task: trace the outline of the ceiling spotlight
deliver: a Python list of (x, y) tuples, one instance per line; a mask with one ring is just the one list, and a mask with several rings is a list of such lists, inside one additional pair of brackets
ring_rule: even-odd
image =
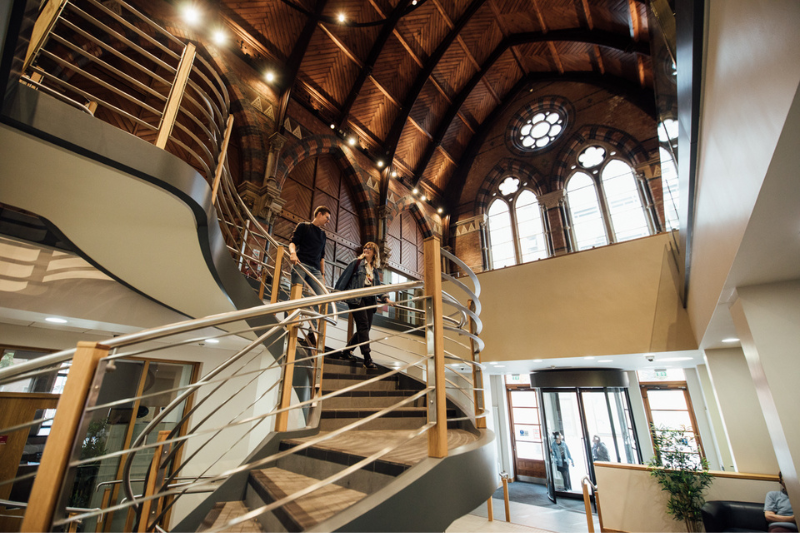
[(397, 175), (398, 175), (396, 170), (393, 170), (391, 173), (391, 177), (395, 177), (396, 179)]
[(227, 40), (227, 35), (223, 30), (219, 29), (215, 30), (212, 36), (212, 39), (215, 44), (220, 46), (225, 44)]
[(210, 338), (205, 341), (206, 342), (212, 344), (218, 344), (220, 341), (218, 339), (214, 338)]
[(442, 214), (443, 212), (443, 207), (442, 209), (441, 207), (437, 209), (437, 213)]
[(344, 23), (346, 20), (346, 18), (344, 14), (343, 13), (339, 13), (337, 17), (338, 22), (340, 23)]
[(61, 318), (53, 317), (49, 317), (45, 318), (45, 321), (52, 323), (60, 324), (64, 324), (68, 322), (67, 320)]
[(738, 338), (726, 338), (721, 341), (727, 343), (733, 343), (738, 342), (741, 340)]
[(270, 71), (267, 71), (265, 77), (267, 82), (272, 82), (275, 80), (275, 76), (274, 72)]
[(330, 126), (330, 127), (333, 131), (336, 127), (334, 123), (331, 123)]
[(412, 5), (415, 5), (413, 6), (417, 5), (418, 1), (416, 0), (412, 0)]
[(356, 137), (351, 135), (347, 140), (347, 143), (351, 146), (355, 146), (355, 145), (357, 141)]
[(378, 168), (382, 168), (384, 165), (384, 164), (383, 160), (378, 160), (377, 163)]
[(196, 25), (200, 21), (201, 17), (200, 11), (194, 5), (188, 4), (182, 9), (182, 16), (184, 21), (188, 24), (192, 26)]
[(420, 191), (416, 188), (415, 187), (412, 191), (413, 194), (416, 194)]
[(422, 194), (420, 198), (422, 201), (426, 201), (427, 198), (426, 198), (425, 194)]

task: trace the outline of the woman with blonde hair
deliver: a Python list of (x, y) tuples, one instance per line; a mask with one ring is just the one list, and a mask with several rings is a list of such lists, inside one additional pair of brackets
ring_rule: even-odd
[[(338, 290), (350, 290), (381, 285), (379, 272), (380, 264), (380, 255), (378, 247), (375, 243), (369, 242), (364, 245), (362, 254), (348, 265), (334, 287)], [(348, 347), (361, 344), (360, 349), (363, 356), (365, 368), (378, 368), (372, 361), (369, 340), (369, 333), (376, 308), (362, 309), (362, 308), (376, 305), (379, 300), (385, 303), (390, 303), (388, 296), (383, 295), (349, 299), (345, 301), (350, 309), (354, 319), (356, 331), (348, 343)], [(351, 347), (340, 353), (339, 358), (348, 360), (355, 361)]]

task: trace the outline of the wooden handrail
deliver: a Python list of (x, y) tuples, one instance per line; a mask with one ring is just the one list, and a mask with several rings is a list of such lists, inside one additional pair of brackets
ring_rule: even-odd
[(212, 187), (212, 204), (216, 204), (217, 195), (221, 179), (231, 134), (234, 120), (233, 114), (230, 114), (228, 117), (224, 136), (222, 146), (221, 146), (219, 159), (215, 173), (215, 176)]
[[(290, 405), (294, 370), (294, 366), (299, 328), (299, 324), (295, 324), (288, 327), (289, 331), (288, 336), (286, 357), (282, 381), (279, 409), (287, 409)], [(275, 432), (287, 431), (288, 427), (288, 419), (289, 411), (281, 411), (276, 415), (275, 424)], [(296, 300), (302, 297), (303, 284), (294, 284), (291, 288), (291, 292), (290, 299)]]
[(57, 502), (69, 464), (78, 428), (95, 375), (99, 361), (109, 353), (109, 348), (94, 342), (79, 342), (69, 371), (67, 380), (57, 408), (52, 427), (29, 498), (29, 505), (21, 526), (21, 532), (35, 532), (50, 531)]
[(183, 52), (172, 87), (168, 96), (155, 144), (158, 148), (165, 149), (166, 145), (175, 123), (180, 107), (196, 53), (196, 46), (192, 43), (188, 43)]
[(432, 236), (424, 240), (424, 289), (426, 297), (430, 298), (433, 317), (433, 372), (427, 372), (428, 385), (431, 386), (431, 374), (433, 374), (435, 389), (431, 394), (434, 398), (436, 425), (428, 431), (428, 453), (430, 457), (442, 458), (448, 456), (445, 376), (444, 341), (442, 316), (443, 312), (440, 243), (438, 237)]

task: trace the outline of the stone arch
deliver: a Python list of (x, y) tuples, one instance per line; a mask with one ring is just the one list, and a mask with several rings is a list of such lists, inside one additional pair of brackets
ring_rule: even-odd
[(587, 125), (574, 134), (561, 151), (555, 164), (552, 182), (552, 190), (563, 189), (567, 178), (570, 173), (570, 165), (575, 163), (580, 150), (584, 146), (593, 142), (602, 142), (614, 148), (622, 158), (627, 159), (634, 169), (649, 162), (649, 155), (646, 149), (633, 137), (624, 131), (606, 126), (594, 125)]
[(511, 158), (504, 158), (493, 167), (484, 180), (478, 192), (475, 202), (474, 214), (479, 215), (485, 213), (492, 198), (492, 193), (503, 179), (509, 175), (513, 175), (520, 178), (522, 182), (528, 181), (528, 187), (532, 189), (538, 197), (548, 192), (542, 181), (537, 177), (541, 175), (531, 164)]
[(303, 160), (325, 154), (331, 154), (339, 166), (353, 191), (367, 241), (376, 241), (378, 237), (378, 227), (375, 204), (368, 186), (371, 177), (359, 167), (349, 147), (343, 145), (337, 137), (330, 135), (315, 135), (307, 137), (284, 150), (276, 169), (276, 180), (281, 188), (289, 173)]

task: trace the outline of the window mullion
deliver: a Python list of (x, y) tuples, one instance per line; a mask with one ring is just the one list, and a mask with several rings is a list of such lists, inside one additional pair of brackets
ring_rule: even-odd
[(607, 238), (609, 243), (616, 243), (617, 241), (616, 234), (614, 230), (613, 223), (604, 188), (602, 178), (592, 178), (595, 179), (597, 196), (598, 196), (601, 213), (603, 216), (604, 226), (607, 233)]

